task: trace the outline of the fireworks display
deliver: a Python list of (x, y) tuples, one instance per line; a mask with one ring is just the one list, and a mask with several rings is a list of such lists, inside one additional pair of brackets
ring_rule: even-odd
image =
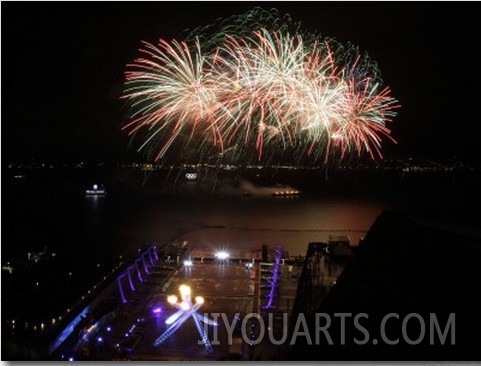
[(129, 109), (129, 120), (122, 128), (141, 141), (138, 150), (144, 150), (156, 161), (168, 158), (196, 162), (222, 159), (231, 162), (256, 162), (265, 164), (286, 160), (293, 162), (327, 162), (332, 155), (342, 156), (353, 152), (359, 155), (365, 152), (373, 158), (381, 155), (381, 139), (386, 137), (394, 141), (386, 124), (396, 115), (397, 101), (391, 95), (390, 89), (383, 86), (376, 64), (352, 45), (342, 45), (335, 40), (304, 32), (288, 16), (280, 17), (275, 10), (268, 12), (257, 8), (243, 15), (235, 16), (206, 27), (191, 30), (182, 41), (160, 39), (156, 45), (143, 41), (139, 57), (127, 66), (125, 88), (122, 97)]

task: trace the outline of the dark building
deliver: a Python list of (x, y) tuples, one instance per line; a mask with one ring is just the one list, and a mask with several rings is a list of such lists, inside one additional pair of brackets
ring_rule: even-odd
[[(290, 360), (335, 360), (384, 361), (388, 360), (435, 361), (471, 361), (481, 359), (481, 272), (479, 268), (481, 257), (481, 221), (477, 214), (460, 212), (451, 213), (395, 212), (383, 212), (376, 221), (335, 285), (313, 315), (307, 317), (311, 339), (299, 336), (289, 355)], [(332, 345), (320, 328), (326, 325), (326, 316), (330, 317), (331, 323), (327, 329)], [(326, 314), (317, 320), (318, 339), (316, 343), (316, 314)], [(353, 319), (358, 315), (357, 325)]]

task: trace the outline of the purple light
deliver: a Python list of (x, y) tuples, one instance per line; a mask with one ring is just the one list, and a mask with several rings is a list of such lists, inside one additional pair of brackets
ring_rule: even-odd
[(162, 308), (161, 307), (157, 307), (153, 309), (152, 308), (152, 312), (154, 316), (155, 317), (160, 317), (162, 312)]
[(280, 245), (276, 250), (275, 266), (273, 271), (273, 276), (272, 280), (268, 281), (271, 287), (270, 293), (268, 295), (269, 299), (268, 303), (262, 308), (267, 309), (271, 308), (275, 295), (275, 290), (279, 277), (278, 279), (279, 273), (279, 267), (282, 257), (282, 248)]
[(103, 340), (103, 338), (101, 337), (99, 337), (97, 338), (98, 342), (102, 342)]
[(111, 327), (109, 326), (105, 329), (109, 332), (111, 331)]

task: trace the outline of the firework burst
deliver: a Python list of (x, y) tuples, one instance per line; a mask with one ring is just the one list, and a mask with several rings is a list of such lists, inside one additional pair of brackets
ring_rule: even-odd
[[(332, 152), (342, 155), (353, 152), (360, 154), (366, 152), (373, 158), (381, 156), (381, 140), (386, 137), (394, 141), (386, 125), (396, 114), (397, 102), (390, 94), (389, 88), (383, 87), (376, 64), (351, 45), (342, 45), (332, 39), (302, 32), (299, 26), (287, 17), (279, 18), (276, 12), (269, 13), (258, 9), (229, 21), (192, 31), (184, 42), (159, 40), (157, 46), (144, 42), (140, 50), (141, 56), (131, 64), (127, 65), (125, 89), (122, 97), (130, 108), (129, 120), (123, 128), (133, 135), (142, 134), (139, 150), (146, 149), (156, 160), (174, 156), (178, 159), (202, 159), (211, 156), (230, 156), (232, 161), (253, 160), (265, 163), (277, 155), (289, 155), (291, 160), (327, 161)], [(267, 19), (273, 27), (259, 26), (258, 21)]]

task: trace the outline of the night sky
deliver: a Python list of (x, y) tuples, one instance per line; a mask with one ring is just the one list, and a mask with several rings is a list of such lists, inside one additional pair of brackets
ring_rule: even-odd
[(408, 157), (449, 158), (454, 156), (481, 161), (481, 149), (478, 143), (480, 129), (481, 74), (479, 58), (481, 32), (476, 2), (262, 2), (51, 2), (1, 2), (2, 31), (2, 89), (1, 122), (2, 163), (35, 159), (74, 161), (80, 159), (119, 161), (129, 158), (143, 159), (129, 145), (129, 138), (119, 129), (124, 118), (119, 100), (125, 64), (135, 59), (141, 39), (154, 43), (158, 38), (173, 39), (185, 29), (212, 23), (215, 19), (243, 13), (258, 5), (266, 9), (275, 7), (282, 13), (290, 13), (294, 20), (301, 21), (305, 29), (333, 37), (342, 42), (350, 41), (377, 61), (385, 83), (402, 106), (392, 125), (392, 136), (399, 142), (396, 146), (386, 139), (383, 148), (386, 157)]

